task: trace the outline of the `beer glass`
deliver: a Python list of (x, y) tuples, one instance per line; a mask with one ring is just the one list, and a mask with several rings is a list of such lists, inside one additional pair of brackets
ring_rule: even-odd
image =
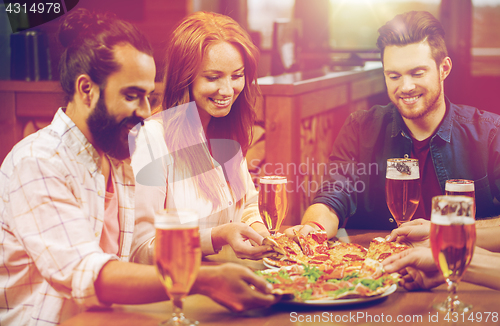
[(287, 213), (287, 193), (286, 189), (287, 181), (286, 177), (280, 176), (264, 176), (259, 179), (260, 186), (259, 195), (259, 211), (264, 223), (269, 231), (272, 236), (279, 230), (284, 219)]
[(183, 300), (189, 292), (197, 276), (201, 263), (201, 251), (198, 224), (198, 216), (194, 211), (186, 210), (174, 210), (166, 209), (155, 213), (155, 223), (156, 233), (154, 255), (156, 266), (160, 279), (173, 303), (173, 314), (171, 319), (161, 322), (160, 325), (198, 325), (198, 321), (191, 321), (183, 316)]
[(445, 188), (445, 195), (460, 195), (472, 197), (474, 200), (474, 208), (473, 212), (475, 213), (476, 209), (475, 202), (475, 192), (474, 181), (470, 180), (460, 179), (451, 179), (446, 181)]
[(431, 248), (434, 260), (438, 268), (445, 278), (448, 286), (448, 297), (444, 302), (434, 305), (434, 308), (443, 312), (468, 312), (473, 306), (460, 301), (457, 296), (457, 287), (459, 282), (470, 263), (473, 255), (476, 237), (475, 222), (473, 209), (474, 207), (474, 201), (471, 197), (463, 196), (446, 196), (433, 196), (432, 203), (430, 237)]
[(398, 227), (404, 222), (410, 221), (417, 209), (420, 199), (420, 187), (419, 164), (418, 159), (406, 158), (392, 158), (387, 160), (386, 183), (386, 202), (391, 213), (397, 223)]

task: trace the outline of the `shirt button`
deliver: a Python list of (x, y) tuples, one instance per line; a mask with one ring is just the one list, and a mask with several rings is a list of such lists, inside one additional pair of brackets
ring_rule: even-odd
[(99, 237), (99, 232), (95, 232), (95, 237)]
[(232, 201), (229, 201), (229, 205), (232, 205)]
[(98, 192), (98, 196), (102, 196), (103, 194), (102, 190), (99, 190)]
[(389, 218), (389, 222), (392, 223), (394, 223), (394, 219), (393, 218)]

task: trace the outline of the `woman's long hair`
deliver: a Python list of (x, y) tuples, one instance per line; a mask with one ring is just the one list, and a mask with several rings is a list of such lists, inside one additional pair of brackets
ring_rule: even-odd
[[(259, 52), (244, 29), (229, 17), (220, 14), (205, 12), (197, 12), (188, 16), (181, 22), (174, 31), (169, 45), (167, 49), (163, 80), (165, 89), (161, 109), (165, 110), (194, 101), (190, 96), (191, 86), (201, 67), (202, 59), (212, 45), (222, 42), (227, 42), (235, 46), (242, 55), (244, 63), (245, 87), (233, 104), (228, 116), (218, 118), (212, 117), (209, 123), (206, 136), (207, 140), (214, 139), (229, 139), (240, 143), (243, 157), (246, 153), (251, 141), (251, 132), (255, 117), (254, 107), (260, 91), (257, 84), (257, 64), (259, 56)], [(213, 173), (199, 174), (208, 169), (206, 165), (210, 164), (208, 148), (204, 146), (189, 146), (195, 143), (199, 143), (199, 130), (188, 128), (193, 117), (180, 113), (164, 123), (165, 137), (169, 150), (173, 156), (176, 174), (181, 173), (193, 179), (199, 195), (213, 203), (213, 209), (220, 207), (223, 194), (217, 175)], [(231, 181), (230, 188), (235, 199), (237, 207), (241, 207), (245, 192), (244, 182), (239, 160), (231, 169), (238, 172), (239, 177)]]

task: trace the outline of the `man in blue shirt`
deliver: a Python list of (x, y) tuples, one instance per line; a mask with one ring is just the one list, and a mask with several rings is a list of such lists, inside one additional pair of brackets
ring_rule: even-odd
[(430, 203), (432, 196), (443, 194), (446, 180), (457, 178), (474, 180), (478, 218), (498, 215), (499, 210), (495, 203), (500, 195), (500, 138), (498, 134), (500, 116), (471, 107), (450, 103), (444, 94), (443, 83), (453, 67), (444, 40), (444, 31), (438, 20), (429, 13), (413, 11), (397, 16), (380, 28), (377, 45), (381, 52), (388, 94), (392, 103), (386, 106), (375, 106), (369, 110), (355, 112), (348, 118), (335, 141), (330, 159), (330, 180), (324, 184), (303, 216), (302, 225), (293, 227), (305, 234), (324, 227), (331, 238), (341, 226), (364, 229), (391, 229), (397, 227), (387, 207), (385, 193), (386, 159), (391, 158), (414, 157), (419, 159), (422, 196), (415, 217), (430, 218)]

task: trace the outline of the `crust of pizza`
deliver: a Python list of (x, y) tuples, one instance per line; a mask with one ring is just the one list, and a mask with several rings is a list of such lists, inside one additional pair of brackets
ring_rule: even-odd
[(280, 256), (282, 257), (281, 259), (277, 257), (264, 257), (263, 260), (265, 262), (269, 265), (276, 267), (280, 267), (289, 266), (296, 264), (296, 262), (290, 261), (285, 259), (286, 257), (284, 256)]

